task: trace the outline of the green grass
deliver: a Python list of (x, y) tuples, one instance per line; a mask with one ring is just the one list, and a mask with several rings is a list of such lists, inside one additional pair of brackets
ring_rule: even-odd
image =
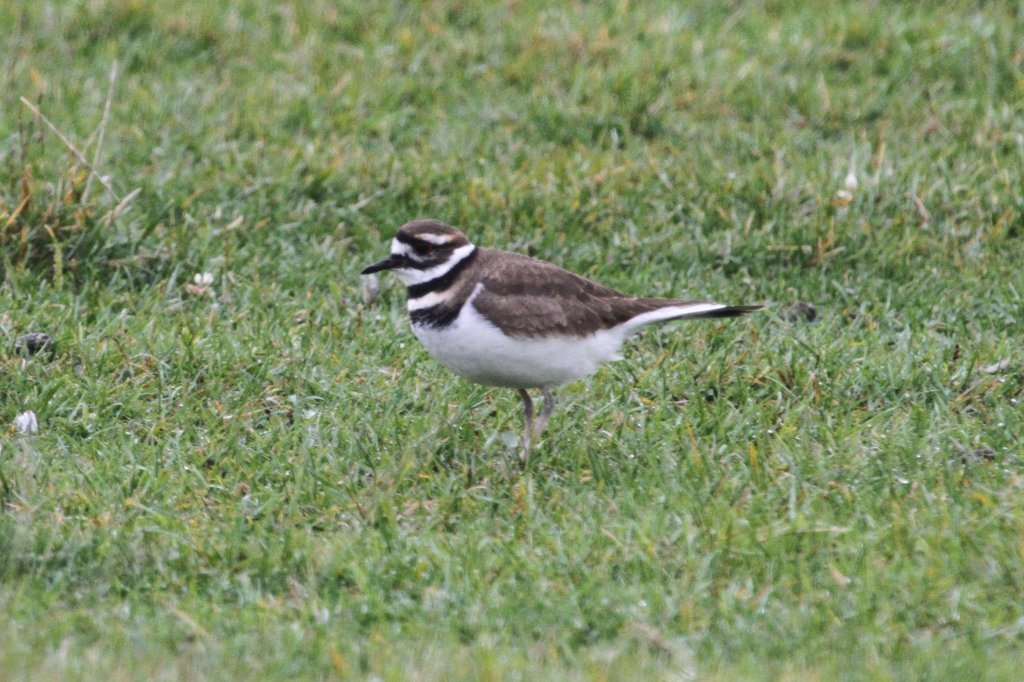
[[(181, 2), (104, 1), (3, 3), (0, 121), (0, 679), (835, 679), (1017, 679), (1024, 659), (1024, 279), (1024, 7), (1019, 3), (752, 2), (542, 3)], [(358, 270), (381, 257), (400, 223), (428, 215), (459, 225), (479, 244), (529, 252), (629, 292), (770, 303), (769, 311), (742, 320), (666, 325), (631, 341), (626, 359), (569, 388), (527, 471), (520, 472), (508, 436), (522, 424), (516, 395), (462, 383), (427, 357), (405, 322), (403, 290), (385, 278), (379, 302), (364, 301)], [(29, 100), (109, 178), (114, 198), (19, 98)], [(53, 335), (56, 354), (17, 357), (14, 340), (30, 330)], [(40, 434), (26, 439), (7, 426), (25, 409), (38, 414)], [(787, 321), (785, 311), (799, 300), (816, 305), (817, 321)], [(209, 294), (186, 289), (202, 271), (216, 275)], [(851, 167), (859, 182), (848, 200), (837, 195)]]

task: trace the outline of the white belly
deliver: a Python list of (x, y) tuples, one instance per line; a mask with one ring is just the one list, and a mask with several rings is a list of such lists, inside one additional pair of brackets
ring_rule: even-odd
[(432, 356), (456, 374), (476, 383), (511, 388), (546, 388), (559, 386), (586, 377), (606, 362), (619, 359), (618, 351), (626, 335), (623, 329), (604, 331), (585, 337), (509, 338), (482, 316), (467, 301), (454, 323), (442, 329), (413, 325), (414, 332)]

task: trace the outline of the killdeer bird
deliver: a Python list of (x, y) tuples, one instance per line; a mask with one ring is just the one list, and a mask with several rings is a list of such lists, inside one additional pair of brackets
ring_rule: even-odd
[[(407, 287), (409, 309), (413, 331), (432, 356), (459, 376), (482, 385), (515, 388), (522, 400), (525, 419), (522, 458), (525, 463), (533, 440), (540, 435), (554, 410), (554, 388), (588, 376), (606, 362), (620, 359), (619, 350), (627, 336), (648, 324), (676, 319), (736, 317), (759, 309), (760, 305), (731, 306), (709, 301), (687, 301), (634, 297), (597, 284), (547, 262), (516, 253), (477, 247), (455, 228), (437, 220), (415, 220), (404, 225), (393, 239), (390, 256), (361, 270), (363, 275), (391, 269)], [(534, 420), (534, 406), (527, 389), (541, 389), (544, 400), (538, 419)]]

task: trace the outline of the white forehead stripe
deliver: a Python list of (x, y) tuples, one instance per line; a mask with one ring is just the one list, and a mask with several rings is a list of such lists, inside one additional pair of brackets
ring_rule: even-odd
[(410, 246), (400, 241), (396, 238), (393, 238), (391, 246), (391, 254), (396, 255), (411, 255), (412, 251)]

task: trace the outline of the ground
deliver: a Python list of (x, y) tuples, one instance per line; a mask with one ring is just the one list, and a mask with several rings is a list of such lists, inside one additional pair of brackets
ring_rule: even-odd
[[(96, 0), (3, 4), (0, 134), (0, 677), (14, 679), (908, 679), (1017, 679), (1024, 656), (1024, 394), (1024, 44), (1020, 3), (756, 2), (255, 2)], [(514, 438), (522, 421), (515, 393), (467, 385), (430, 360), (408, 329), (401, 286), (384, 276), (376, 299), (357, 273), (383, 256), (397, 226), (415, 217), (443, 218), (483, 245), (528, 252), (630, 293), (769, 304), (748, 319), (667, 324), (635, 338), (622, 361), (563, 391), (561, 405), (525, 472), (518, 468)], [(18, 341), (32, 331), (51, 335), (52, 347)]]

